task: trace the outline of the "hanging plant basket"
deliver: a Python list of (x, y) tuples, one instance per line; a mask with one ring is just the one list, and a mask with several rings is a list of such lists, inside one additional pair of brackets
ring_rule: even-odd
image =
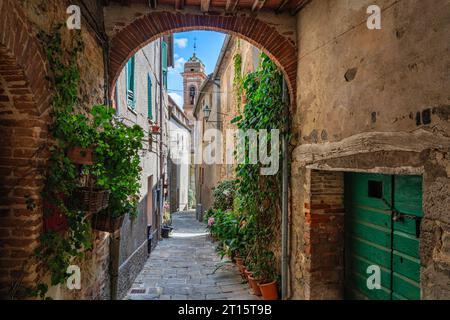
[(124, 216), (123, 215), (119, 217), (112, 217), (108, 214), (98, 214), (93, 217), (92, 228), (96, 230), (106, 232), (113, 233), (117, 231), (121, 228), (122, 225), (124, 220)]
[(71, 200), (72, 207), (92, 215), (108, 207), (109, 198), (110, 190), (99, 189), (84, 187), (80, 187), (75, 189), (72, 195)]
[(72, 162), (76, 164), (87, 165), (91, 165), (94, 163), (93, 158), (93, 149), (92, 147), (88, 148), (85, 148), (78, 146), (70, 148), (67, 152), (67, 156)]

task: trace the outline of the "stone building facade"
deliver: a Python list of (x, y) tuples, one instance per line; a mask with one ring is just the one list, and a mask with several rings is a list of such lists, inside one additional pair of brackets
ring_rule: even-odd
[(170, 150), (168, 165), (169, 191), (170, 212), (173, 212), (187, 210), (189, 205), (188, 201), (189, 193), (193, 191), (189, 189), (190, 185), (190, 176), (189, 172), (190, 168), (191, 132), (190, 122), (183, 110), (179, 107), (173, 99), (169, 95), (169, 152)]
[[(228, 131), (237, 129), (235, 125), (231, 124), (231, 120), (238, 115), (242, 104), (241, 97), (236, 91), (234, 80), (235, 76), (235, 55), (241, 55), (241, 77), (257, 69), (261, 51), (251, 44), (236, 37), (227, 35), (225, 39), (213, 73), (209, 75), (200, 88), (200, 92), (194, 108), (194, 115), (196, 127), (194, 130), (197, 135), (195, 145), (201, 145), (200, 153), (208, 152), (208, 148), (213, 148), (220, 159), (219, 163), (208, 163), (203, 159), (202, 163), (196, 163), (196, 188), (197, 203), (201, 204), (203, 212), (211, 208), (213, 204), (213, 188), (222, 181), (235, 179), (234, 164), (226, 163), (226, 153), (233, 149), (225, 143)], [(215, 136), (217, 131), (223, 139), (219, 141)], [(208, 117), (205, 117), (205, 109), (208, 109)], [(201, 214), (198, 219), (203, 219)], [(209, 134), (204, 134), (208, 130)], [(210, 130), (217, 130), (216, 132)]]
[[(172, 37), (162, 37), (150, 43), (136, 53), (127, 63), (117, 80), (115, 88), (113, 106), (116, 110), (116, 115), (119, 121), (131, 126), (137, 124), (144, 129), (145, 137), (141, 154), (141, 164), (140, 198), (138, 212), (135, 217), (127, 216), (120, 231), (120, 238), (112, 240), (119, 242), (118, 275), (118, 297), (124, 296), (147, 259), (151, 250), (158, 242), (163, 212), (162, 208), (165, 197), (163, 191), (168, 178), (167, 170), (168, 136), (168, 130), (169, 100), (167, 92), (167, 80), (164, 68), (171, 65), (173, 60), (169, 55), (168, 47), (172, 46)], [(160, 133), (153, 133), (152, 128), (156, 125), (160, 127)], [(147, 240), (151, 238), (151, 243)]]
[[(291, 124), (289, 194), (289, 299), (344, 299), (348, 280), (346, 276), (347, 220), (355, 203), (347, 203), (346, 190), (356, 187), (349, 175), (363, 181), (368, 174), (376, 174), (359, 190), (367, 190), (365, 197), (381, 199), (385, 185), (378, 180), (393, 181), (402, 176), (418, 176), (421, 182), (421, 214), (407, 223), (419, 228), (408, 235), (416, 250), (402, 261), (414, 262), (414, 284), (421, 299), (450, 299), (449, 213), (450, 151), (449, 125), (450, 93), (449, 59), (450, 5), (447, 0), (425, 1), (365, 0), (355, 1), (323, 0), (295, 1), (293, 15), (285, 11), (275, 15), (270, 6), (280, 6), (277, 2), (255, 13), (245, 10), (252, 6), (242, 0), (242, 9), (231, 14), (219, 5), (218, 14), (210, 15), (192, 6), (176, 12), (173, 7), (151, 8), (145, 0), (123, 6), (115, 0), (104, 6), (96, 1), (79, 3), (82, 9), (82, 35), (86, 46), (80, 57), (80, 107), (88, 110), (93, 104), (108, 102), (113, 95), (115, 83), (127, 60), (142, 47), (166, 33), (199, 29), (229, 32), (248, 41), (269, 55), (284, 74), (289, 95)], [(36, 35), (41, 30), (50, 31), (52, 21), (66, 21), (68, 1), (22, 1), (0, 0), (0, 127), (2, 139), (0, 169), (3, 186), (0, 208), (1, 293), (6, 297), (19, 278), (26, 284), (34, 284), (41, 274), (38, 262), (30, 258), (42, 231), (42, 203), (40, 197), (43, 178), (36, 169), (45, 164), (48, 154), (36, 152), (48, 139), (50, 85), (45, 79), (48, 74), (48, 64)], [(52, 287), (52, 297), (94, 299), (110, 297), (109, 247), (111, 235), (94, 231), (95, 246), (82, 263), (82, 290), (76, 292)], [(367, 29), (367, 7), (377, 4), (381, 11), (381, 29)], [(36, 198), (36, 209), (31, 213), (26, 210), (26, 196)], [(393, 222), (395, 209), (385, 210)], [(70, 38), (70, 31), (65, 31), (64, 38)], [(393, 234), (406, 233), (394, 229)], [(31, 169), (34, 173), (23, 177)], [(370, 241), (380, 241), (377, 236)]]

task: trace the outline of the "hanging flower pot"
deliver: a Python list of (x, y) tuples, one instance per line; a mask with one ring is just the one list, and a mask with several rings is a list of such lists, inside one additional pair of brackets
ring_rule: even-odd
[(262, 294), (259, 286), (258, 285), (258, 281), (252, 276), (254, 275), (249, 275), (248, 277), (248, 281), (250, 286), (252, 290), (254, 295), (259, 296), (263, 295)]
[(159, 125), (155, 124), (151, 124), (150, 126), (150, 130), (152, 134), (159, 134), (161, 133), (161, 129)]
[(80, 187), (75, 189), (73, 193), (71, 198), (71, 202), (72, 208), (85, 212), (91, 215), (100, 211), (104, 209), (108, 206), (110, 192), (111, 191), (97, 188)]
[(271, 282), (262, 284), (263, 283), (258, 284), (259, 287), (263, 298), (265, 300), (278, 300), (278, 292), (276, 280)]
[(92, 226), (92, 228), (96, 230), (106, 232), (113, 233), (119, 230), (121, 227), (123, 223), (124, 217), (123, 215), (119, 217), (112, 217), (108, 214), (98, 214), (93, 217)]
[(94, 163), (93, 160), (93, 147), (85, 148), (78, 146), (76, 146), (71, 148), (67, 151), (67, 156), (72, 162), (76, 164), (87, 165), (91, 165)]

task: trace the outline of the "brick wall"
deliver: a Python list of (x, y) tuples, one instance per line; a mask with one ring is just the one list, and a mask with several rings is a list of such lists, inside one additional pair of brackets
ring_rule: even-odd
[(344, 257), (343, 253), (344, 245), (344, 207), (343, 202), (344, 184), (343, 173), (339, 172), (318, 171), (312, 170), (310, 177), (310, 188), (309, 199), (305, 200), (304, 207), (305, 223), (303, 237), (304, 245), (303, 249), (306, 260), (304, 276), (305, 294), (305, 299), (338, 299), (343, 297), (344, 265)]
[[(31, 286), (38, 281), (46, 281), (48, 277), (33, 253), (38, 244), (38, 238), (43, 230), (43, 214), (40, 195), (43, 186), (46, 163), (49, 155), (48, 144), (49, 105), (51, 93), (47, 80), (48, 70), (46, 59), (36, 35), (41, 29), (49, 33), (53, 23), (65, 21), (68, 1), (48, 1), (32, 0), (24, 2), (9, 0), (0, 0), (0, 134), (1, 138), (0, 151), (0, 241), (0, 296), (4, 298), (19, 297), (21, 292), (15, 292), (14, 288)], [(74, 262), (81, 267), (82, 289), (69, 291), (60, 286), (52, 288), (49, 293), (53, 298), (80, 299), (108, 298), (109, 235), (104, 233), (93, 232), (94, 249), (88, 252), (84, 260)], [(82, 34), (86, 47), (80, 57), (80, 74), (81, 78), (79, 92), (80, 101), (79, 108), (87, 110), (95, 104), (102, 103), (104, 97), (102, 48), (93, 30), (82, 20)], [(29, 198), (33, 199), (35, 206), (33, 210), (27, 210), (27, 202)], [(63, 36), (64, 42), (71, 36), (69, 31), (64, 31)]]

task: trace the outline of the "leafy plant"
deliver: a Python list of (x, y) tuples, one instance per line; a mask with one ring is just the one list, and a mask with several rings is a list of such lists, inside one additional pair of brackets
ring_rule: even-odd
[(236, 182), (233, 180), (225, 180), (217, 185), (213, 190), (213, 199), (214, 197), (213, 207), (216, 209), (225, 211), (226, 210), (233, 210), (233, 205), (235, 194)]
[[(245, 245), (245, 264), (251, 267), (256, 276), (262, 280), (273, 280), (276, 276), (276, 269), (273, 253), (269, 249), (273, 239), (275, 226), (275, 217), (280, 208), (279, 196), (281, 189), (281, 178), (279, 173), (273, 176), (260, 174), (261, 164), (250, 164), (247, 153), (244, 163), (237, 164), (236, 171), (237, 180), (236, 185), (236, 198), (235, 205), (246, 221), (246, 229), (244, 241)], [(274, 129), (285, 130), (287, 116), (284, 112), (285, 108), (282, 98), (282, 76), (276, 66), (266, 55), (262, 54), (259, 68), (255, 72), (247, 74), (242, 80), (243, 91), (246, 97), (242, 113), (232, 120), (238, 128), (245, 131), (251, 129), (257, 130), (262, 129), (270, 130)], [(269, 133), (268, 144), (272, 138)]]

